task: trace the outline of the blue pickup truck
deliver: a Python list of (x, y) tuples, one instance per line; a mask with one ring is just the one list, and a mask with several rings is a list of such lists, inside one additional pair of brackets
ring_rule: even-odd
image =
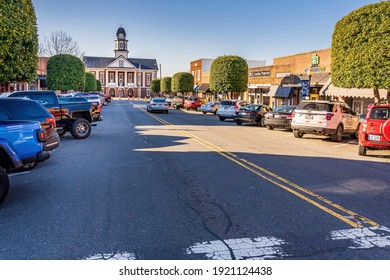
[(50, 153), (47, 151), (43, 151), (43, 144), (47, 138), (46, 131), (42, 129), (38, 121), (0, 121), (0, 204), (4, 201), (8, 193), (9, 185), (8, 176), (6, 172), (16, 170), (30, 163), (44, 161), (50, 157)]

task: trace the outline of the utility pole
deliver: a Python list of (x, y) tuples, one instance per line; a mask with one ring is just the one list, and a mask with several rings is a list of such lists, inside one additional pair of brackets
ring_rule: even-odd
[(159, 64), (160, 75), (160, 79), (162, 79), (162, 75), (161, 64)]

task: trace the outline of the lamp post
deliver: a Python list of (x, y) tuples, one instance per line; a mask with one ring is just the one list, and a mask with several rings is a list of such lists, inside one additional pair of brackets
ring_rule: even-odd
[(310, 87), (312, 72), (311, 67), (309, 67), (306, 72), (308, 76), (308, 98), (306, 99), (310, 99)]

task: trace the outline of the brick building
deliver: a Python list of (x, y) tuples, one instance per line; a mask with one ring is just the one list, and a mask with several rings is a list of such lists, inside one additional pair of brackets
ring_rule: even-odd
[(152, 80), (157, 79), (158, 65), (156, 59), (129, 58), (128, 42), (124, 28), (120, 27), (117, 31), (116, 36), (114, 54), (115, 52), (115, 57), (100, 57), (84, 56), (83, 61), (85, 66), (85, 70), (94, 74), (96, 78), (101, 82), (103, 93), (108, 94), (114, 97), (140, 97), (142, 98), (150, 96), (150, 85)]

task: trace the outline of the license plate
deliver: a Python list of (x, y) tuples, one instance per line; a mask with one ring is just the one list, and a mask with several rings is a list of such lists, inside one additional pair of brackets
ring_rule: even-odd
[(307, 115), (306, 114), (305, 119), (313, 119), (313, 116), (311, 115)]
[(280, 118), (280, 115), (274, 115), (274, 118)]
[(379, 141), (380, 141), (380, 135), (368, 135), (368, 140)]

